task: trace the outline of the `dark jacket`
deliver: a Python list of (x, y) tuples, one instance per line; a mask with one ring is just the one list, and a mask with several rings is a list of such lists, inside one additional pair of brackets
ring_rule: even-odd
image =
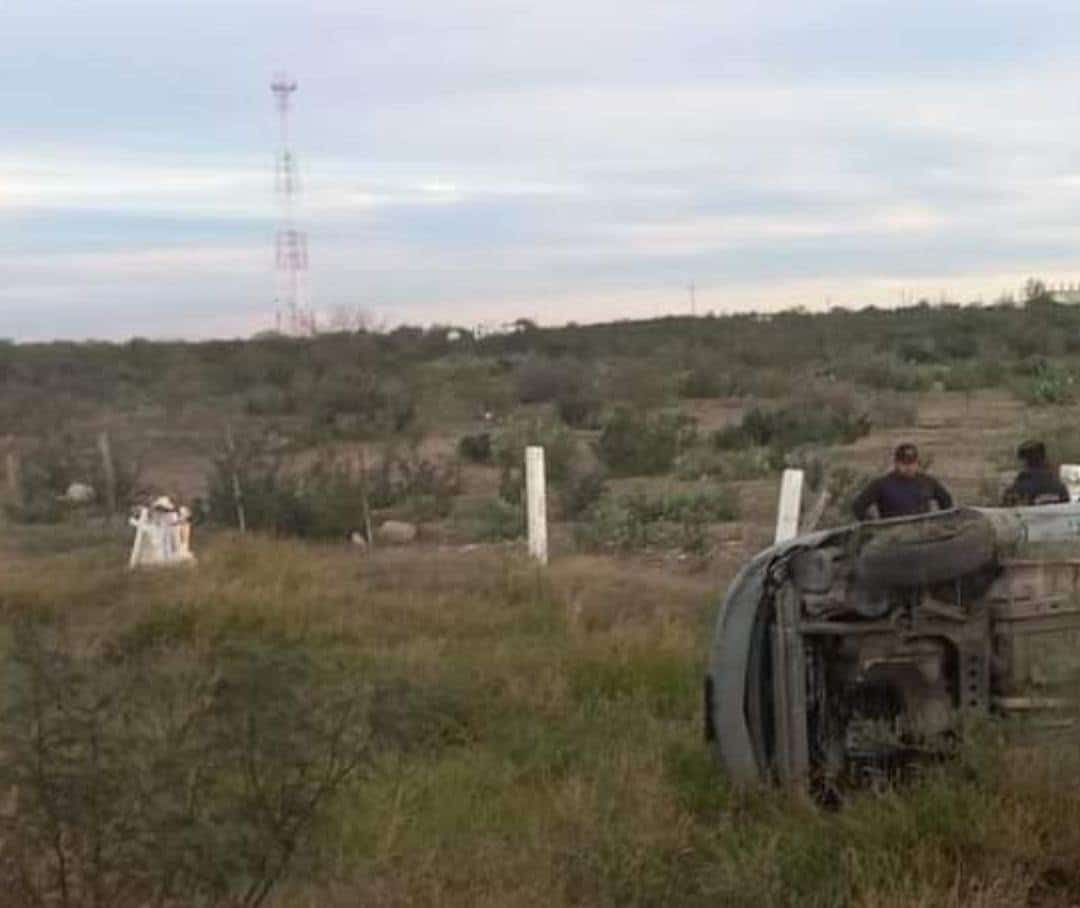
[(927, 474), (917, 474), (910, 478), (894, 471), (870, 482), (855, 499), (852, 506), (855, 518), (860, 521), (866, 520), (871, 506), (876, 506), (879, 518), (883, 519), (927, 513), (931, 510), (931, 503), (936, 502), (941, 511), (953, 507), (952, 497), (942, 484)]
[(1070, 500), (1068, 490), (1055, 473), (1048, 467), (1042, 468), (1027, 468), (1019, 472), (1013, 483), (1004, 493), (1003, 502), (1006, 506), (1016, 506), (1053, 503), (1065, 503)]

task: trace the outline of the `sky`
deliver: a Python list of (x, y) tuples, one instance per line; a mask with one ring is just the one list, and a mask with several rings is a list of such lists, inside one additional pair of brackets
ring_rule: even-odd
[(280, 288), (273, 255), (281, 208), (273, 187), (279, 129), (269, 83), (284, 68), (298, 81), (290, 132), (302, 183), (295, 221), (309, 235), (307, 298), (321, 319), (357, 312), (370, 324), (495, 325), (521, 318), (554, 324), (678, 314), (697, 313), (900, 304), (922, 298), (990, 302), (1036, 276), (1051, 283), (1080, 281), (1080, 4), (1071, 1), (806, 0), (548, 0), (544, 3), (509, 0), (11, 0), (0, 12), (0, 111), (0, 336), (16, 339), (245, 336), (272, 327)]

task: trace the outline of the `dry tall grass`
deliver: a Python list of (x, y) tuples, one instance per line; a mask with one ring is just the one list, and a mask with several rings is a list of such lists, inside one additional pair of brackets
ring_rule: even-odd
[(512, 555), (493, 551), (380, 551), (364, 558), (341, 548), (222, 536), (204, 545), (198, 568), (127, 573), (120, 543), (105, 537), (99, 546), (52, 553), (43, 538), (26, 538), (0, 555), (0, 615), (8, 625), (24, 613), (46, 611), (64, 624), (72, 644), (90, 649), (126, 633), (181, 626), (189, 644), (208, 647), (232, 636), (275, 638), (346, 653), (365, 671), (435, 693), (448, 718), (438, 745), (385, 753), (374, 774), (359, 777), (325, 812), (314, 832), (316, 862), (304, 866), (274, 894), (275, 906), (520, 905), (950, 906), (1071, 905), (1080, 902), (1080, 758), (1073, 741), (1020, 750), (993, 740), (973, 748), (967, 761), (932, 770), (902, 789), (860, 795), (836, 812), (825, 812), (776, 792), (731, 792), (701, 741), (700, 683), (717, 593), (696, 581), (605, 559), (573, 558), (542, 571)]

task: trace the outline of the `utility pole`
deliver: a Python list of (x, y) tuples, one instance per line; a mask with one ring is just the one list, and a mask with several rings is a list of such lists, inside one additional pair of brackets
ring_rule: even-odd
[(307, 311), (306, 276), (308, 265), (307, 234), (295, 226), (296, 197), (299, 191), (299, 176), (295, 156), (290, 148), (289, 117), (291, 98), (298, 86), (297, 81), (284, 73), (277, 73), (270, 87), (275, 98), (280, 124), (280, 148), (276, 159), (275, 184), (280, 203), (280, 220), (276, 240), (276, 266), (279, 273), (279, 291), (276, 321), (279, 325), (284, 321), (285, 329), (289, 334), (313, 333), (314, 323)]
[(691, 317), (696, 317), (696, 285), (694, 281), (691, 281), (688, 288), (690, 301), (690, 311)]

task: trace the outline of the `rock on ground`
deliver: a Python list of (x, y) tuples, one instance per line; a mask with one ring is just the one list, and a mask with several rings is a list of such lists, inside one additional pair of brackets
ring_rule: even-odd
[(416, 540), (418, 533), (416, 525), (402, 521), (389, 520), (385, 522), (376, 530), (375, 535), (376, 542), (391, 545), (400, 545), (412, 543)]

